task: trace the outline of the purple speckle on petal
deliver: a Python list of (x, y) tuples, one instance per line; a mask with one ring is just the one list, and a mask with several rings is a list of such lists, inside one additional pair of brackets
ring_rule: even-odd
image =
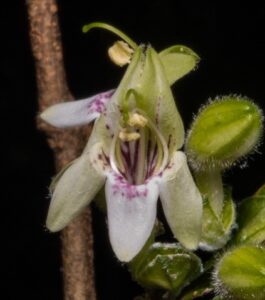
[(159, 116), (160, 112), (160, 107), (162, 99), (162, 98), (160, 95), (157, 100), (156, 108), (156, 112), (155, 119), (156, 124), (159, 124), (159, 120), (160, 114)]
[(118, 174), (116, 174), (114, 175), (115, 179), (115, 183), (113, 184), (112, 189), (113, 195), (117, 195), (117, 193), (121, 193), (122, 196), (127, 198), (129, 200), (140, 197), (146, 198), (148, 195), (148, 188), (144, 185), (133, 185), (129, 183), (125, 178)]
[(93, 100), (89, 103), (88, 107), (88, 111), (89, 113), (96, 112), (101, 113), (105, 112), (106, 106), (106, 104), (111, 98), (114, 93), (113, 89), (112, 91), (110, 91), (96, 95)]

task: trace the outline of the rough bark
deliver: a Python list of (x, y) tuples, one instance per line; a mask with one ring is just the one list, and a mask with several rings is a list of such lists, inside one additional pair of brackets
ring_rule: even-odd
[[(69, 90), (67, 85), (63, 61), (62, 47), (58, 23), (57, 8), (56, 0), (29, 0), (27, 1), (32, 49), (35, 60), (39, 107), (40, 112), (50, 105), (63, 101), (67, 101), (73, 98)], [(89, 207), (82, 215), (70, 224), (67, 228), (63, 230), (62, 237), (63, 274), (64, 280), (64, 294), (66, 300), (92, 300), (96, 299), (94, 279), (92, 221)], [(55, 162), (57, 171), (74, 159), (81, 153), (90, 131), (89, 126), (84, 129), (77, 128), (70, 130), (59, 130), (52, 127), (38, 119), (38, 128), (45, 132), (50, 146), (54, 152)]]

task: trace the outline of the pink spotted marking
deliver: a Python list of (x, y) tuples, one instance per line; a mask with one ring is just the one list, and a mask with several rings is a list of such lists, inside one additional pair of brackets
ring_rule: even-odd
[(129, 200), (133, 200), (131, 199), (142, 197), (146, 198), (148, 194), (148, 190), (147, 186), (143, 185), (139, 186), (140, 185), (133, 185), (128, 182), (124, 177), (118, 174), (115, 174), (114, 177), (115, 178), (115, 182), (112, 187), (112, 191), (113, 195), (118, 195), (116, 194), (121, 193), (121, 195), (126, 197)]
[(106, 92), (96, 95), (93, 100), (89, 103), (88, 108), (88, 113), (96, 112), (101, 113), (105, 112), (107, 103), (111, 98), (115, 91), (113, 90)]

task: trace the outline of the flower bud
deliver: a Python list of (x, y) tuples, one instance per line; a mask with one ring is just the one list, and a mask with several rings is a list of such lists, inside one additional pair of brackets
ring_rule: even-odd
[(265, 291), (265, 249), (261, 247), (248, 245), (233, 249), (233, 250), (226, 253), (224, 255), (217, 264), (214, 277), (216, 289), (217, 293), (223, 296), (224, 299), (240, 299), (244, 300), (255, 299), (260, 300), (264, 299)]
[(253, 196), (248, 198), (243, 201), (239, 207), (238, 216), (238, 230), (235, 239), (236, 243), (247, 243), (260, 244), (265, 241), (265, 185), (263, 185)]
[(131, 269), (134, 279), (145, 288), (158, 288), (168, 290), (177, 295), (186, 286), (190, 284), (190, 282), (200, 275), (202, 271), (202, 265), (200, 259), (194, 254), (184, 249), (178, 244), (154, 243), (144, 254), (142, 258), (136, 262), (131, 264)]
[(262, 122), (263, 116), (261, 110), (252, 102), (245, 98), (234, 96), (224, 96), (223, 98), (215, 100), (201, 110), (193, 123), (186, 142), (186, 149), (191, 163), (196, 170), (201, 169), (205, 170), (212, 169), (224, 169), (232, 165), (235, 161), (249, 153), (257, 144), (261, 136), (262, 130)]

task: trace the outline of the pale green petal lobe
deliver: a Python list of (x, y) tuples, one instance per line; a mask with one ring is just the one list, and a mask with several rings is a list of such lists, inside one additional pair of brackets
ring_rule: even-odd
[(183, 246), (191, 250), (197, 249), (200, 238), (202, 222), (202, 199), (190, 173), (187, 163), (185, 155), (183, 152), (177, 151), (174, 155), (167, 169), (162, 176), (162, 181), (160, 185), (160, 196), (165, 215), (171, 229), (175, 236)]
[(166, 76), (170, 85), (187, 74), (191, 71), (195, 69), (200, 60), (199, 56), (189, 48), (185, 46), (180, 45), (176, 45), (166, 49), (159, 53), (162, 62), (165, 70)]
[(47, 228), (51, 231), (54, 232), (61, 230), (81, 212), (91, 201), (104, 183), (104, 176), (96, 171), (91, 164), (89, 154), (84, 154), (78, 159), (65, 171), (60, 179), (57, 183), (53, 193), (46, 223)]

